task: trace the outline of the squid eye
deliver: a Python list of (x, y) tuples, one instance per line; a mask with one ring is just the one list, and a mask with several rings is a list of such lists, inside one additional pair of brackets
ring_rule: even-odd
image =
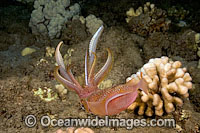
[(80, 105), (79, 107), (81, 107), (78, 109), (83, 110), (85, 111), (86, 110), (83, 104), (82, 105), (83, 100), (81, 100)]

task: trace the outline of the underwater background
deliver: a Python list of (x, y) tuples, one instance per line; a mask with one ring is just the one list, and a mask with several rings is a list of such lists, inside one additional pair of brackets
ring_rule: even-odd
[[(99, 40), (96, 51), (97, 59), (96, 69), (99, 70), (106, 61), (107, 57), (106, 48), (108, 48), (113, 52), (114, 62), (112, 69), (106, 78), (98, 87), (103, 89), (120, 84), (126, 83), (126, 79), (138, 71), (146, 63), (151, 59), (167, 56), (170, 61), (180, 61), (182, 65), (181, 68), (186, 68), (192, 79), (192, 87), (188, 91), (189, 95), (184, 97), (175, 93), (170, 93), (174, 97), (180, 97), (183, 101), (183, 106), (177, 106), (174, 103), (174, 110), (169, 113), (166, 110), (165, 102), (163, 106), (164, 113), (159, 116), (154, 111), (156, 107), (152, 107), (152, 114), (138, 113), (139, 107), (123, 111), (119, 114), (109, 117), (114, 118), (154, 119), (167, 118), (175, 119), (177, 125), (173, 128), (165, 127), (135, 127), (129, 131), (125, 128), (111, 127), (92, 127), (87, 131), (79, 130), (78, 133), (90, 132), (118, 132), (122, 133), (131, 132), (146, 132), (150, 133), (157, 132), (185, 132), (200, 133), (200, 1), (196, 0), (166, 0), (153, 1), (135, 0), (0, 0), (0, 108), (0, 132), (46, 132), (50, 133), (54, 132), (75, 132), (76, 128), (72, 130), (68, 131), (66, 127), (44, 127), (38, 122), (34, 126), (30, 128), (25, 124), (26, 116), (32, 114), (39, 120), (42, 116), (47, 115), (51, 118), (82, 118), (95, 117), (94, 114), (86, 112), (81, 103), (77, 94), (56, 81), (54, 74), (56, 63), (54, 56), (56, 47), (61, 40), (64, 44), (60, 50), (63, 56), (65, 65), (72, 65), (72, 72), (79, 83), (84, 86), (84, 68), (85, 52), (88, 48), (91, 39), (101, 25), (104, 25), (104, 30)], [(146, 105), (144, 111), (149, 107)], [(161, 96), (161, 92), (156, 93)]]

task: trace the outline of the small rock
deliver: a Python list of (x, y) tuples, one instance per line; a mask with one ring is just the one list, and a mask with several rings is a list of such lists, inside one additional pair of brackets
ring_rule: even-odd
[(181, 128), (181, 125), (180, 127), (177, 123), (176, 125), (176, 129), (179, 133), (180, 132), (184, 129)]
[(65, 88), (62, 84), (58, 84), (54, 86), (56, 87), (55, 88), (58, 90), (59, 94), (63, 95), (67, 94), (67, 89), (65, 89)]
[(196, 43), (200, 43), (200, 33), (196, 33), (198, 34), (195, 34), (195, 41)]
[(22, 56), (25, 56), (31, 54), (36, 51), (36, 49), (28, 47), (27, 47), (23, 49), (21, 53)]

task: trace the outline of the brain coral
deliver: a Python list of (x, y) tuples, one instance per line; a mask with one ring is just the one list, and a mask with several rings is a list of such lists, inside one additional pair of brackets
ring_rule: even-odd
[(192, 88), (192, 83), (191, 81), (192, 79), (189, 73), (186, 72), (186, 68), (181, 68), (181, 64), (182, 65), (180, 61), (170, 61), (168, 57), (160, 57), (162, 58), (158, 58), (150, 59), (149, 62), (144, 65), (140, 70), (140, 71), (128, 78), (127, 77), (127, 81), (128, 81), (133, 78), (134, 78), (137, 83), (141, 77), (140, 72), (144, 73), (143, 74), (143, 78), (147, 81), (149, 89), (149, 93), (148, 95), (146, 94), (142, 91), (140, 91), (140, 94), (137, 99), (133, 104), (129, 106), (128, 110), (133, 110), (133, 111), (138, 107), (139, 107), (138, 114), (143, 116), (144, 112), (147, 116), (152, 116), (155, 112), (155, 115), (162, 116), (164, 112), (169, 113), (170, 113), (175, 110), (175, 106), (182, 106), (184, 101), (180, 98), (187, 98), (189, 95), (187, 90)]

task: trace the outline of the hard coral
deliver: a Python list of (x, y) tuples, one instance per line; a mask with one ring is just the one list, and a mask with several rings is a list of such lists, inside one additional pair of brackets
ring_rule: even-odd
[(50, 0), (35, 0), (34, 5), (34, 9), (31, 14), (31, 18), (29, 23), (29, 27), (31, 27), (32, 31), (33, 34), (37, 35), (41, 35), (45, 36), (48, 35), (50, 39), (58, 38), (61, 34), (61, 30), (62, 30), (64, 24), (80, 13), (80, 5), (76, 3), (74, 5), (70, 6), (70, 0), (56, 0), (58, 1)]
[(142, 91), (140, 91), (140, 94), (137, 99), (133, 104), (129, 106), (128, 110), (135, 110), (138, 106), (139, 108), (138, 114), (143, 116), (144, 112), (147, 116), (152, 116), (155, 112), (155, 115), (162, 116), (164, 112), (165, 109), (166, 113), (170, 113), (175, 110), (175, 105), (181, 106), (183, 105), (183, 101), (180, 97), (187, 98), (189, 95), (187, 90), (192, 88), (191, 78), (190, 74), (186, 72), (186, 68), (181, 68), (181, 64), (182, 65), (180, 61), (169, 61), (169, 57), (160, 57), (162, 58), (158, 58), (150, 59), (148, 63), (147, 63), (141, 68), (140, 71), (133, 75), (131, 77), (127, 78), (127, 83), (130, 79), (134, 78), (137, 83), (141, 78), (140, 72), (141, 71), (143, 73), (143, 77), (146, 81), (148, 84), (149, 89), (149, 93), (148, 95), (146, 94)]
[(103, 21), (95, 16), (96, 15), (91, 14), (89, 15), (85, 18), (86, 22), (86, 27), (88, 28), (89, 34), (90, 32), (93, 36), (95, 33), (102, 24), (103, 26)]
[(169, 29), (169, 25), (171, 22), (171, 21), (167, 19), (166, 11), (165, 11), (161, 9), (156, 8), (154, 4), (151, 4), (150, 2), (146, 2), (148, 3), (144, 4), (144, 7), (139, 7), (135, 12), (133, 8), (130, 8), (128, 12), (127, 10), (127, 14), (126, 12), (128, 18), (126, 18), (126, 22), (130, 25), (129, 26), (133, 32), (142, 36), (146, 36), (150, 34), (151, 33), (158, 31), (165, 31)]

